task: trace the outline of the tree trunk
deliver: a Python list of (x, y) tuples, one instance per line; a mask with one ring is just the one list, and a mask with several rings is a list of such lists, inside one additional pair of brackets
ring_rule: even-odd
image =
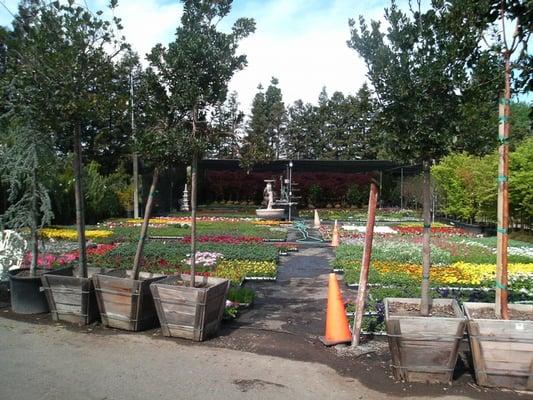
[(421, 290), (421, 306), (420, 308), (422, 316), (428, 316), (430, 308), (430, 283), (429, 279), (431, 262), (430, 252), (431, 254), (430, 241), (430, 230), (431, 218), (430, 214), (431, 202), (431, 197), (430, 166), (428, 161), (424, 161), (423, 166), (423, 225), (424, 223), (422, 242), (423, 246), (422, 251), (422, 258), (423, 266)]
[[(37, 230), (38, 222), (37, 199), (37, 192), (36, 187), (37, 183), (36, 170), (37, 166), (35, 161), (33, 166), (32, 177), (32, 222), (31, 229), (32, 251), (32, 256), (30, 270), (30, 276), (35, 276), (37, 270), (38, 260), (38, 228)], [(35, 147), (33, 148), (34, 152), (34, 161), (36, 157), (35, 151), (36, 151)]]
[(152, 178), (152, 182), (150, 188), (148, 199), (146, 204), (143, 222), (133, 264), (133, 270), (132, 279), (136, 281), (139, 277), (141, 260), (148, 230), (149, 222), (153, 206), (153, 199), (155, 192), (159, 175), (159, 171), (158, 167), (155, 167)]
[(86, 248), (85, 229), (84, 198), (82, 180), (82, 160), (81, 137), (81, 125), (77, 123), (74, 133), (74, 160), (75, 192), (76, 214), (77, 235), (78, 239), (80, 272), (82, 277), (87, 278)]
[[(191, 169), (191, 239), (191, 266), (190, 273), (191, 277), (190, 282), (191, 287), (195, 287), (196, 257), (196, 219), (197, 197), (197, 179), (198, 157), (198, 152), (196, 148), (194, 148), (193, 153)], [(193, 144), (196, 145), (197, 117), (197, 106), (195, 105), (192, 109), (192, 130)]]
[(496, 282), (495, 315), (503, 319), (509, 319), (508, 310), (508, 242), (509, 216), (508, 191), (509, 159), (509, 148), (508, 144), (510, 129), (509, 121), (510, 113), (510, 99), (511, 95), (510, 86), (510, 78), (511, 74), (510, 63), (510, 55), (509, 51), (505, 51), (504, 55), (505, 67), (505, 91), (499, 105), (499, 143), (498, 190), (497, 221), (498, 219), (497, 234)]
[(134, 193), (133, 200), (133, 206), (134, 218), (137, 219), (139, 218), (139, 185), (138, 162), (138, 157), (137, 153), (133, 153), (133, 189)]
[(196, 151), (193, 153), (193, 157), (191, 169), (191, 267), (190, 271), (191, 277), (191, 287), (195, 287), (196, 257), (196, 219), (197, 197), (197, 179), (198, 155)]
[(362, 260), (359, 283), (357, 294), (355, 316), (353, 328), (352, 348), (359, 345), (361, 329), (364, 311), (364, 306), (366, 297), (368, 277), (369, 270), (372, 251), (372, 246), (375, 220), (375, 216), (378, 197), (378, 189), (376, 184), (373, 180), (371, 183), (368, 206), (368, 212), (365, 236), (364, 250)]

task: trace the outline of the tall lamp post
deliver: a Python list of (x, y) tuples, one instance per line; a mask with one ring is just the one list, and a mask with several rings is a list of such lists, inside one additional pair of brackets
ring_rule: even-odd
[(292, 197), (292, 170), (293, 164), (292, 159), (289, 163), (289, 178), (288, 205), (289, 209), (288, 210), (288, 218), (289, 222), (291, 221)]

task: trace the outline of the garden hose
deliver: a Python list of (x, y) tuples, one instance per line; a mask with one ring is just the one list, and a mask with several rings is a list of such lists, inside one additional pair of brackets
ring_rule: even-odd
[(297, 239), (296, 242), (300, 243), (305, 242), (317, 242), (321, 243), (325, 241), (320, 237), (313, 236), (308, 233), (308, 228), (304, 221), (305, 220), (295, 220), (293, 223), (293, 227), (298, 230), (303, 237), (301, 239)]

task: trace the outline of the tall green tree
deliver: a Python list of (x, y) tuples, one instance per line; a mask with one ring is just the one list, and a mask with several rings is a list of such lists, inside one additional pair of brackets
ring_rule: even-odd
[(483, 28), (477, 24), (480, 4), (432, 1), (430, 10), (422, 13), (419, 1), (417, 9), (412, 8), (407, 12), (401, 11), (394, 1), (384, 14), (389, 27), (383, 33), (380, 22), (372, 21), (369, 27), (364, 18), (360, 16), (358, 28), (354, 20), (350, 21), (352, 36), (347, 44), (362, 56), (368, 66), (368, 77), (374, 88), (381, 107), (380, 127), (385, 133), (383, 138), (390, 154), (404, 162), (423, 162), (424, 178), (423, 212), (424, 218), (422, 296), (421, 305), (421, 315), (428, 315), (430, 304), (429, 288), (430, 252), (430, 166), (433, 160), (441, 158), (448, 152), (458, 131), (457, 125), (461, 95), (458, 89), (464, 86), (467, 79), (469, 67), (478, 57), (478, 46)]
[[(76, 220), (80, 255), (79, 260), (82, 275), (87, 277), (85, 242), (84, 198), (82, 180), (82, 146), (91, 141), (91, 136), (99, 133), (94, 128), (102, 107), (109, 103), (110, 98), (108, 89), (115, 71), (113, 59), (128, 46), (120, 39), (116, 39), (113, 32), (121, 28), (119, 19), (115, 18), (111, 21), (101, 19), (102, 12), (93, 13), (73, 2), (64, 3), (39, 0), (25, 0), (20, 4), (18, 13), (13, 22), (13, 28), (5, 37), (7, 50), (2, 98), (7, 100), (9, 112), (17, 114), (24, 109), (32, 110), (31, 119), (36, 131), (53, 137), (58, 154), (65, 153), (70, 149), (74, 155), (73, 167), (75, 179)], [(116, 0), (112, 0), (109, 7), (114, 8), (117, 4)]]
[(316, 144), (320, 129), (318, 122), (318, 115), (316, 106), (309, 103), (305, 103), (301, 100), (297, 100), (287, 108), (287, 115), (288, 119), (285, 137), (286, 137), (286, 145), (288, 150), (287, 157), (291, 159), (317, 159), (323, 150), (322, 146)]
[(285, 133), (286, 127), (286, 112), (282, 97), (281, 89), (278, 86), (279, 82), (277, 78), (272, 77), (270, 84), (264, 92), (261, 83), (258, 87), (258, 91), (254, 97), (252, 104), (251, 113), (248, 123), (244, 143), (241, 154), (241, 163), (245, 168), (250, 169), (254, 164), (266, 162), (286, 156), (287, 148)]
[(189, 137), (181, 143), (189, 147), (192, 155), (191, 170), (191, 286), (195, 285), (197, 183), (197, 170), (198, 160), (213, 141), (213, 131), (209, 125), (206, 117), (208, 112), (226, 99), (229, 81), (234, 73), (246, 66), (246, 55), (237, 55), (239, 41), (255, 31), (255, 22), (248, 18), (239, 18), (233, 25), (229, 34), (218, 30), (217, 26), (223, 18), (227, 17), (231, 10), (232, 0), (185, 0), (181, 24), (177, 29), (175, 40), (166, 47), (157, 44), (148, 57), (162, 88), (167, 92), (169, 110), (177, 112), (170, 112), (169, 116), (183, 116), (182, 120)]
[(237, 92), (231, 92), (225, 103), (217, 105), (213, 113), (212, 120), (213, 129), (217, 132), (215, 136), (217, 139), (210, 154), (211, 157), (222, 159), (236, 159), (239, 154), (244, 118), (244, 112), (239, 109), (239, 104)]
[(0, 141), (0, 182), (5, 184), (8, 190), (8, 196), (9, 206), (3, 215), (0, 215), (0, 226), (16, 229), (29, 228), (30, 232), (31, 251), (32, 255), (30, 269), (31, 276), (35, 276), (37, 270), (38, 254), (38, 229), (49, 223), (53, 215), (51, 208), (49, 193), (46, 182), (49, 178), (47, 174), (53, 161), (53, 152), (47, 137), (34, 130), (31, 125), (31, 120), (19, 116), (15, 119), (11, 119), (4, 128), (2, 137)]

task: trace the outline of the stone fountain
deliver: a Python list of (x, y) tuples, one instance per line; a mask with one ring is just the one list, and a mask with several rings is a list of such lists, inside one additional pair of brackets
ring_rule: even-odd
[(261, 218), (272, 220), (276, 220), (283, 219), (285, 212), (284, 208), (273, 208), (274, 200), (274, 193), (272, 187), (272, 183), (276, 181), (273, 180), (265, 180), (266, 186), (263, 192), (265, 201), (267, 202), (267, 209), (256, 209), (256, 215)]

